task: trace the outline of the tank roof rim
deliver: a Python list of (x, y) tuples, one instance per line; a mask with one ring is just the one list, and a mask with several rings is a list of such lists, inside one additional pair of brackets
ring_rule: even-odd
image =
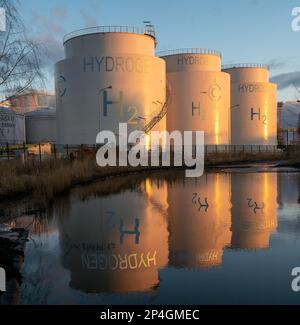
[(203, 54), (214, 55), (219, 57), (222, 58), (222, 53), (219, 51), (213, 49), (203, 48), (178, 48), (180, 49), (175, 49), (163, 51), (160, 51), (156, 52), (156, 55), (160, 57), (164, 57), (168, 56), (184, 54)]
[(68, 41), (78, 37), (85, 36), (100, 34), (113, 33), (135, 34), (140, 35), (148, 36), (152, 38), (153, 38), (154, 42), (157, 43), (156, 37), (154, 29), (146, 26), (142, 27), (130, 26), (120, 26), (109, 25), (105, 26), (98, 26), (86, 28), (78, 29), (64, 35), (63, 40), (63, 44), (64, 44)]
[(32, 111), (26, 112), (25, 115), (27, 117), (38, 117), (45, 116), (43, 117), (51, 116), (51, 117), (56, 115), (56, 108), (54, 107), (41, 107), (37, 109)]
[(10, 107), (2, 106), (0, 104), (0, 113), (11, 114), (17, 116), (25, 117), (23, 116), (25, 116), (24, 113), (18, 112), (14, 110)]
[(268, 64), (254, 63), (240, 63), (236, 64), (232, 64), (222, 65), (222, 70), (236, 69), (245, 68), (258, 68), (263, 69), (270, 70), (270, 66)]
[(18, 113), (14, 111), (11, 107), (5, 106), (0, 105), (0, 113), (1, 111), (7, 113), (16, 114)]

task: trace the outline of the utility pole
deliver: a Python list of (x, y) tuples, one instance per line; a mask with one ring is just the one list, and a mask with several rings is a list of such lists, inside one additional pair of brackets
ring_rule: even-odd
[(278, 145), (284, 145), (284, 140), (283, 127), (282, 123), (283, 121), (282, 116), (283, 112), (284, 104), (283, 102), (278, 102), (277, 107), (278, 117), (277, 134)]

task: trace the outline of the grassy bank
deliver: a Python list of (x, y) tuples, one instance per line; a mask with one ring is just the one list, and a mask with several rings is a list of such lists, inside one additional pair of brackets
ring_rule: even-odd
[(55, 196), (71, 188), (76, 185), (87, 183), (97, 179), (136, 172), (149, 169), (146, 167), (98, 167), (94, 159), (88, 158), (86, 159), (72, 161), (66, 160), (51, 160), (40, 163), (37, 161), (28, 161), (24, 163), (17, 160), (0, 163), (0, 199), (8, 198), (26, 194), (31, 194), (36, 197), (42, 199), (51, 199)]
[[(49, 160), (40, 162), (36, 160), (32, 160), (24, 162), (18, 160), (4, 161), (0, 162), (0, 199), (5, 199), (22, 195), (28, 195), (32, 194), (34, 197), (46, 200), (50, 200), (57, 195), (66, 191), (76, 185), (88, 183), (94, 180), (119, 175), (125, 175), (136, 172), (149, 171), (155, 169), (152, 167), (98, 167), (94, 157), (89, 157), (73, 160), (65, 159)], [(257, 162), (283, 160), (296, 161), (297, 153), (259, 153), (254, 155), (240, 152), (232, 154), (217, 153), (211, 154), (205, 159), (205, 166), (213, 166), (236, 163), (247, 162)], [(156, 167), (156, 169), (162, 169), (162, 167)], [(168, 169), (171, 167), (164, 167)]]

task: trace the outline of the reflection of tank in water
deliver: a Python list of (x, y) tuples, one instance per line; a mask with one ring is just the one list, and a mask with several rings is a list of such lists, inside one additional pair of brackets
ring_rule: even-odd
[(185, 179), (183, 183), (177, 183), (173, 186), (169, 186), (168, 191), (168, 201), (169, 207), (168, 212), (169, 218), (170, 248), (169, 265), (177, 267), (205, 267), (214, 266), (222, 264), (223, 248), (230, 243), (231, 238), (230, 225), (230, 174), (208, 174), (196, 180), (192, 179)]
[(276, 230), (277, 226), (277, 204), (276, 200), (277, 194), (277, 175), (274, 173), (253, 173), (245, 174), (232, 174), (232, 248), (253, 249), (261, 249), (269, 247), (270, 234)]
[(282, 208), (286, 205), (293, 206), (291, 205), (298, 206), (300, 203), (300, 179), (299, 174), (291, 173), (279, 173), (278, 176), (278, 203), (280, 208)]
[(141, 193), (127, 191), (120, 194), (90, 200), (83, 202), (77, 202), (72, 204), (70, 215), (61, 222), (60, 231), (60, 239), (62, 254), (63, 266), (71, 271), (71, 287), (87, 292), (133, 292), (150, 290), (159, 284), (158, 269), (167, 264), (168, 258), (168, 237), (166, 220), (156, 207)]

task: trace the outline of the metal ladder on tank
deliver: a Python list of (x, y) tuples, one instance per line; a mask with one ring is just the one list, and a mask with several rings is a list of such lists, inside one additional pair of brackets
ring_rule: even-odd
[(146, 123), (143, 129), (144, 133), (148, 134), (162, 119), (167, 113), (170, 101), (170, 92), (168, 86), (166, 88), (166, 100), (158, 114), (153, 117), (152, 117), (150, 121)]

